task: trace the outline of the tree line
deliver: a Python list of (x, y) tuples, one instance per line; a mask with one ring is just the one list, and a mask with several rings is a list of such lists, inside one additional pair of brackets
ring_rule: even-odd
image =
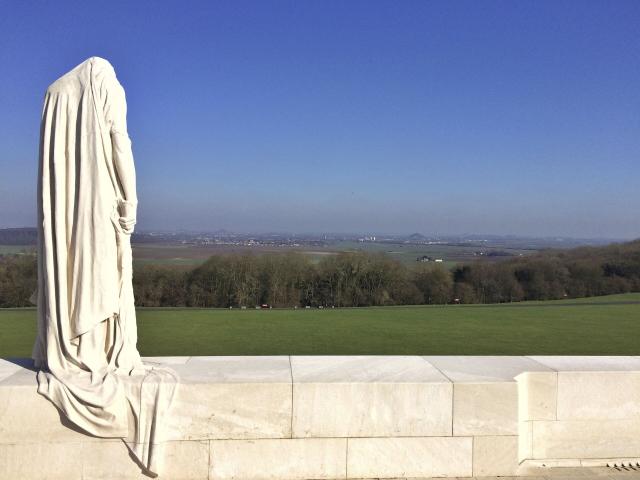
[[(213, 256), (201, 265), (191, 269), (157, 265), (135, 265), (133, 281), (137, 306), (234, 307), (253, 307), (264, 304), (276, 307), (349, 307), (395, 305), (466, 303), (494, 303), (571, 298), (640, 291), (640, 240), (632, 242), (599, 247), (584, 247), (568, 250), (549, 250), (528, 256), (493, 262), (481, 260), (458, 265), (451, 269), (425, 262), (409, 267), (382, 253), (346, 252), (327, 256), (315, 264), (307, 255), (296, 253), (260, 255), (244, 254)], [(0, 255), (0, 307), (30, 306), (29, 299), (37, 284), (36, 261), (33, 255)]]

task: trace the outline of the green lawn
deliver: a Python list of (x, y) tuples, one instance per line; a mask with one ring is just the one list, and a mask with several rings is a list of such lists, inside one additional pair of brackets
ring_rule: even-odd
[[(139, 345), (142, 355), (248, 355), (313, 354), (396, 354), (467, 355), (494, 354), (513, 355), (530, 354), (603, 355), (640, 355), (640, 293), (584, 299), (499, 305), (422, 306), (311, 310), (238, 310), (165, 308), (161, 309), (142, 308), (138, 310)], [(0, 357), (29, 357), (34, 336), (36, 314), (34, 309), (0, 309)]]

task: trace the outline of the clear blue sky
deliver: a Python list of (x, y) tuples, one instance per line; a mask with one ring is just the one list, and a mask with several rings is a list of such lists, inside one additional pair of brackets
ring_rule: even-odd
[(629, 238), (640, 236), (640, 1), (278, 1), (176, 1), (32, 2), (3, 0), (0, 23), (0, 226), (35, 226), (35, 190), (40, 111), (46, 85), (91, 55), (102, 56), (112, 62), (128, 94), (130, 130), (139, 177), (139, 228), (254, 231), (415, 233), (435, 234), (474, 233)]

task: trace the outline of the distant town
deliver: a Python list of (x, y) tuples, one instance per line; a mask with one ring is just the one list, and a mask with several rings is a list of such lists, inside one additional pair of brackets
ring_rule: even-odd
[[(546, 249), (567, 249), (579, 246), (600, 246), (613, 243), (612, 239), (580, 239), (560, 237), (539, 238), (492, 235), (446, 235), (358, 233), (349, 234), (339, 233), (241, 233), (220, 230), (211, 232), (165, 231), (136, 231), (132, 237), (135, 263), (186, 266), (198, 265), (215, 255), (244, 254), (269, 254), (289, 252), (297, 252), (318, 261), (327, 256), (345, 252), (363, 251), (373, 253), (383, 253), (407, 265), (422, 263), (442, 264), (449, 268), (460, 262), (479, 261), (496, 262), (511, 258), (527, 256)], [(0, 254), (16, 254), (34, 252), (37, 239), (36, 228), (9, 228), (0, 230)]]
[[(572, 248), (578, 246), (598, 246), (625, 241), (621, 239), (555, 237), (533, 237), (510, 235), (483, 235), (475, 234), (453, 235), (425, 235), (420, 233), (406, 234), (320, 233), (236, 233), (225, 230), (218, 230), (213, 232), (173, 231), (136, 231), (132, 237), (132, 243), (165, 243), (199, 246), (214, 245), (243, 247), (328, 247), (344, 242), (417, 245), (441, 245), (467, 247), (497, 247), (538, 250), (546, 248)], [(26, 245), (35, 244), (37, 240), (37, 229), (28, 228), (0, 228), (0, 245)], [(490, 253), (479, 250), (476, 255), (489, 255)]]

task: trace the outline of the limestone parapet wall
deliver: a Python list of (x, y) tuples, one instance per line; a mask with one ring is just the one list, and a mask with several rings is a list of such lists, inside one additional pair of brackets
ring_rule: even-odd
[[(171, 366), (182, 378), (165, 445), (166, 463), (163, 479), (317, 479), (508, 476), (527, 473), (529, 467), (550, 466), (603, 465), (610, 461), (636, 461), (640, 455), (640, 357), (304, 356), (276, 356), (268, 357), (171, 357), (149, 358), (145, 361)], [(122, 441), (93, 438), (65, 425), (54, 406), (36, 392), (35, 373), (27, 361), (0, 360), (0, 479), (43, 478), (78, 479), (145, 478), (130, 458)]]

